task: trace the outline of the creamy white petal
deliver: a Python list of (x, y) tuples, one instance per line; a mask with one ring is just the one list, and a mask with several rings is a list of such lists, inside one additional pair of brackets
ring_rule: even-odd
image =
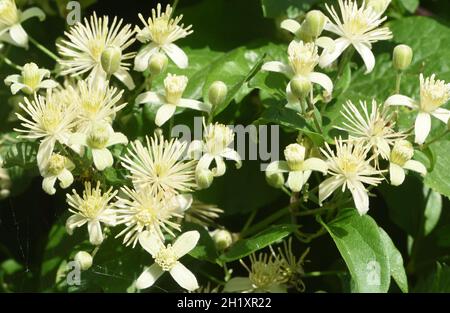
[(158, 252), (159, 252), (161, 248), (165, 248), (159, 237), (154, 233), (152, 233), (148, 231), (143, 231), (139, 236), (139, 242), (144, 249), (151, 254), (154, 258)]
[(134, 70), (137, 71), (142, 72), (146, 70), (149, 64), (150, 57), (159, 50), (158, 46), (153, 43), (149, 44), (139, 51), (135, 58), (134, 66)]
[(420, 162), (415, 160), (408, 160), (403, 166), (403, 168), (417, 172), (421, 174), (422, 175), (426, 175), (427, 171), (426, 167)]
[(354, 202), (356, 208), (360, 215), (362, 215), (366, 214), (369, 209), (369, 198), (368, 193), (362, 183), (358, 181), (348, 181), (347, 185), (353, 197)]
[(334, 176), (329, 178), (322, 182), (319, 186), (319, 204), (323, 204), (321, 203), (330, 196), (335, 190), (341, 186), (344, 182), (343, 178), (337, 177), (338, 176)]
[(4, 80), (4, 83), (8, 86), (13, 83), (16, 83), (20, 81), (21, 79), (21, 75), (18, 74), (8, 75)]
[(33, 17), (38, 17), (40, 21), (46, 20), (45, 19), (45, 14), (40, 8), (36, 7), (32, 7), (32, 8), (27, 9), (20, 14), (20, 21), (22, 22), (29, 19)]
[(42, 182), (42, 188), (47, 194), (52, 195), (56, 193), (56, 189), (54, 187), (57, 177), (55, 176), (48, 176), (50, 177), (45, 177)]
[(166, 101), (165, 97), (161, 95), (154, 92), (148, 91), (150, 92), (145, 92), (140, 94), (136, 97), (135, 102), (136, 104), (147, 103), (155, 105), (162, 105), (166, 103)]
[(38, 152), (37, 155), (37, 163), (39, 168), (41, 172), (45, 167), (53, 152), (55, 143), (55, 139), (53, 138), (48, 138), (44, 140), (43, 140), (39, 146)]
[(311, 82), (318, 84), (324, 88), (329, 94), (331, 94), (333, 90), (333, 83), (330, 78), (326, 75), (322, 73), (317, 72), (313, 72), (308, 75), (308, 77)]
[(14, 24), (10, 29), (9, 34), (11, 38), (15, 43), (17, 45), (21, 47), (28, 48), (28, 36), (27, 34), (21, 25), (22, 24)]
[(319, 47), (323, 48), (325, 51), (325, 53), (331, 53), (334, 51), (335, 47), (335, 42), (332, 38), (324, 36), (323, 36), (316, 39), (315, 44)]
[(366, 67), (365, 75), (373, 71), (375, 64), (375, 58), (373, 53), (368, 45), (361, 43), (354, 43), (353, 45), (362, 58)]
[(285, 172), (289, 172), (290, 170), (288, 165), (286, 161), (274, 161), (269, 164), (266, 169), (266, 172), (274, 173)]
[(193, 200), (193, 196), (190, 194), (181, 194), (173, 197), (172, 197), (171, 201), (173, 201), (175, 205), (175, 206), (180, 213), (182, 213), (189, 209), (192, 204)]
[(105, 168), (110, 167), (113, 165), (113, 157), (111, 153), (108, 149), (104, 148), (105, 149), (92, 149), (93, 160), (96, 168), (100, 171), (103, 171)]
[(74, 133), (70, 135), (69, 141), (69, 145), (80, 145), (87, 146), (87, 135), (83, 133)]
[(222, 157), (220, 156), (215, 156), (214, 158), (216, 165), (212, 170), (213, 175), (216, 177), (222, 176), (225, 174), (226, 170), (226, 166), (224, 161)]
[(162, 268), (157, 264), (156, 263), (145, 269), (136, 281), (135, 285), (137, 289), (145, 289), (151, 287), (156, 281), (164, 272)]
[(281, 62), (277, 61), (271, 61), (263, 64), (261, 70), (266, 71), (276, 72), (284, 74), (288, 76), (289, 77), (293, 75), (293, 72), (291, 68), (287, 65)]
[(304, 183), (304, 176), (302, 171), (291, 171), (293, 172), (289, 172), (288, 179), (286, 183), (286, 184), (293, 192), (297, 192), (301, 191), (302, 188)]
[(301, 27), (301, 24), (296, 21), (292, 19), (285, 19), (280, 23), (280, 27), (290, 32), (295, 35), (297, 34)]
[(124, 134), (119, 132), (116, 132), (112, 134), (109, 139), (108, 142), (107, 146), (110, 146), (118, 144), (126, 144), (128, 143), (128, 139)]
[(188, 148), (187, 155), (192, 159), (199, 159), (201, 156), (203, 152), (203, 142), (200, 140), (193, 140), (190, 144)]
[(103, 241), (103, 235), (100, 222), (98, 221), (91, 221), (87, 223), (89, 224), (88, 225), (89, 239), (91, 244), (94, 245), (100, 245)]
[(236, 167), (239, 169), (242, 165), (242, 161), (240, 156), (237, 151), (234, 150), (230, 148), (226, 148), (224, 152), (222, 152), (221, 156), (227, 159), (232, 160), (236, 162)]
[(208, 170), (212, 161), (214, 158), (211, 154), (207, 153), (205, 153), (200, 159), (197, 164), (196, 169), (196, 171), (204, 170)]
[(389, 166), (390, 183), (394, 186), (398, 186), (402, 184), (405, 178), (405, 173), (404, 169), (400, 166), (396, 164), (392, 163), (390, 163)]
[(45, 79), (47, 80), (43, 80), (39, 85), (40, 88), (49, 89), (51, 89), (57, 87), (59, 85), (56, 81), (49, 79)]
[(431, 113), (431, 114), (438, 119), (447, 124), (450, 117), (450, 111), (446, 109), (442, 108), (438, 108)]
[(83, 226), (87, 221), (84, 217), (78, 214), (73, 214), (67, 219), (66, 224), (66, 230), (69, 235), (72, 235), (75, 228)]
[(321, 173), (326, 174), (328, 170), (328, 166), (326, 162), (318, 158), (310, 158), (306, 160), (303, 162), (304, 169), (312, 170), (317, 171), (323, 172)]
[(163, 104), (157, 111), (156, 117), (155, 120), (155, 124), (160, 127), (174, 115), (176, 109), (176, 105), (170, 104)]
[(226, 292), (231, 292), (248, 291), (253, 289), (253, 286), (251, 280), (247, 277), (234, 277), (229, 280), (226, 284), (223, 291)]
[(11, 93), (14, 95), (18, 92), (23, 89), (28, 92), (32, 92), (32, 89), (28, 86), (21, 83), (13, 83), (10, 87)]
[(431, 117), (429, 113), (423, 112), (419, 112), (416, 119), (415, 124), (415, 142), (418, 144), (423, 144), (425, 141), (431, 129)]
[(350, 44), (350, 41), (344, 38), (338, 38), (335, 42), (335, 46), (333, 51), (332, 52), (326, 51), (321, 55), (319, 63), (319, 66), (323, 68), (329, 65), (337, 59), (342, 53)]
[(58, 178), (60, 182), (60, 186), (62, 189), (66, 189), (68, 187), (73, 183), (74, 179), (73, 175), (72, 174), (69, 170), (65, 169), (63, 169), (63, 170), (58, 176)]
[(200, 233), (197, 231), (189, 231), (180, 235), (176, 240), (173, 245), (173, 250), (178, 258), (182, 257), (193, 249), (194, 249), (197, 244), (200, 237)]
[(211, 110), (211, 106), (207, 104), (200, 101), (195, 100), (191, 99), (180, 99), (177, 105), (177, 106), (206, 112), (210, 112)]
[(133, 90), (135, 88), (135, 84), (131, 76), (127, 70), (123, 68), (119, 68), (113, 75), (113, 76), (120, 80), (129, 90)]
[(171, 43), (161, 47), (172, 61), (180, 68), (183, 69), (188, 67), (188, 58), (187, 56), (182, 49), (181, 49), (176, 45), (172, 43)]
[(411, 98), (408, 97), (403, 95), (396, 94), (396, 95), (391, 96), (385, 101), (385, 105), (392, 106), (398, 105), (410, 107), (408, 108), (417, 108), (417, 102)]
[(197, 280), (193, 273), (182, 264), (179, 261), (170, 271), (171, 276), (172, 276), (177, 283), (183, 288), (189, 291), (193, 291), (199, 288)]

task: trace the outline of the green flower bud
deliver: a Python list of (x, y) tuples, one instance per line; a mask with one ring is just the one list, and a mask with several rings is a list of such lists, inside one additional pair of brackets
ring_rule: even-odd
[(323, 30), (326, 22), (327, 20), (326, 16), (320, 11), (318, 10), (312, 10), (307, 13), (305, 19), (304, 23), (302, 26), (305, 35), (315, 38), (319, 37)]
[(279, 172), (274, 173), (269, 171), (266, 171), (266, 180), (269, 185), (275, 188), (280, 188), (284, 185), (285, 181), (283, 174)]
[(196, 176), (195, 174), (197, 186), (201, 189), (205, 189), (210, 187), (213, 181), (214, 177), (212, 171), (211, 171), (207, 169), (201, 169), (203, 170), (196, 171)]
[(300, 76), (293, 78), (290, 83), (291, 90), (294, 95), (299, 99), (303, 99), (309, 94), (312, 89), (312, 85), (310, 81), (307, 78)]
[(400, 70), (404, 70), (409, 67), (411, 63), (413, 55), (413, 51), (412, 50), (409, 46), (401, 44), (402, 45), (398, 45), (394, 48), (393, 55), (393, 65), (395, 69)]
[(102, 52), (101, 57), (101, 65), (104, 71), (108, 74), (112, 74), (116, 72), (120, 67), (120, 65), (122, 57), (122, 52), (120, 48), (115, 46), (111, 46), (109, 47), (108, 47)]
[(93, 259), (91, 255), (88, 252), (84, 251), (80, 251), (78, 252), (77, 252), (74, 258), (75, 261), (79, 263), (80, 267), (80, 269), (84, 271), (89, 269), (92, 265), (93, 263)]
[(163, 53), (157, 52), (159, 53), (156, 53), (150, 58), (149, 63), (149, 69), (150, 73), (154, 76), (158, 75), (163, 72), (164, 72), (166, 68), (168, 63), (168, 59), (166, 55)]
[(221, 81), (216, 81), (211, 84), (211, 85), (208, 92), (208, 98), (210, 103), (215, 107), (222, 104), (225, 99), (227, 95), (228, 89), (226, 85), (226, 84)]
[(230, 247), (233, 242), (233, 238), (231, 233), (228, 231), (224, 229), (218, 229), (213, 232), (212, 233), (212, 239), (213, 239), (217, 249), (221, 251), (222, 251)]

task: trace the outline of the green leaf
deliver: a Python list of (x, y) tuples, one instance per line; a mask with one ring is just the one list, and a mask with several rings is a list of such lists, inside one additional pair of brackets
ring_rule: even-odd
[(434, 143), (429, 146), (433, 153), (436, 159), (435, 164), (432, 171), (428, 173), (425, 177), (424, 181), (425, 185), (442, 194), (450, 198), (450, 179), (448, 170), (450, 167), (450, 156), (448, 152), (450, 149), (450, 141), (444, 140), (446, 141), (439, 141)]
[(387, 292), (390, 284), (390, 273), (389, 258), (386, 252), (385, 244), (375, 221), (369, 215), (360, 216), (354, 208), (342, 210), (336, 219), (327, 224), (321, 221), (322, 225), (327, 229), (333, 239), (349, 270), (352, 278), (353, 287), (353, 291), (358, 292)]
[(380, 235), (385, 247), (389, 262), (390, 272), (392, 277), (396, 282), (402, 292), (407, 293), (408, 291), (408, 283), (402, 256), (395, 246), (388, 234), (379, 226)]
[(191, 223), (183, 223), (183, 232), (193, 230), (197, 230), (200, 234), (200, 238), (198, 243), (196, 246), (189, 254), (193, 257), (200, 260), (205, 260), (215, 264), (218, 254), (214, 242), (209, 233), (205, 228), (197, 224)]
[(234, 261), (242, 258), (254, 252), (264, 248), (286, 237), (294, 231), (298, 227), (295, 225), (274, 225), (250, 238), (241, 240), (235, 243), (228, 251), (224, 253), (219, 257), (219, 261), (223, 263)]
[(400, 3), (408, 12), (413, 13), (416, 11), (419, 5), (420, 1), (418, 0), (399, 0)]
[(265, 123), (273, 123), (303, 132), (307, 136), (317, 145), (320, 146), (323, 144), (324, 140), (321, 134), (317, 133), (309, 123), (305, 120), (301, 114), (291, 109), (285, 107), (279, 106), (271, 106), (265, 110), (260, 118), (260, 122)]
[[(205, 82), (203, 88), (203, 100), (208, 99), (208, 91), (210, 86), (214, 81), (221, 80), (227, 85), (228, 89), (227, 96), (223, 103), (213, 109), (213, 114), (216, 115), (223, 111), (230, 103), (234, 99), (237, 97), (242, 99), (243, 95), (239, 93), (244, 85), (246, 83), (257, 73), (262, 65), (264, 57), (254, 51), (241, 47), (230, 52), (224, 55), (212, 63), (209, 72), (207, 73)], [(244, 95), (251, 91), (251, 89), (244, 89)]]
[(426, 236), (431, 233), (437, 224), (441, 215), (442, 207), (442, 199), (441, 194), (430, 189), (424, 186), (424, 193), (426, 197), (426, 202), (424, 214), (425, 219), (424, 228), (424, 235)]
[(450, 292), (450, 268), (448, 265), (437, 262), (434, 270), (426, 276), (421, 279), (417, 285), (414, 291), (415, 292), (440, 293), (446, 293)]
[(24, 169), (28, 169), (36, 167), (36, 158), (39, 145), (34, 142), (18, 142), (20, 143), (10, 145), (10, 146), (4, 157), (4, 167), (9, 168), (9, 167), (18, 166)]

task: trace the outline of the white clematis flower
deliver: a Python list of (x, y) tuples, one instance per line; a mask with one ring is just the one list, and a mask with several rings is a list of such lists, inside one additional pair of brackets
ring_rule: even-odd
[(162, 240), (164, 240), (164, 235), (163, 230), (175, 238), (173, 230), (182, 231), (179, 222), (184, 216), (184, 212), (191, 206), (193, 200), (192, 195), (186, 194), (168, 197), (164, 192), (153, 196), (149, 187), (137, 190), (122, 186), (121, 191), (125, 197), (117, 197), (116, 208), (117, 206), (117, 225), (123, 224), (127, 227), (117, 235), (116, 238), (125, 235), (123, 241), (124, 245), (136, 245), (139, 235), (144, 231), (150, 231), (156, 235)]
[(87, 223), (90, 243), (94, 245), (100, 245), (103, 241), (104, 237), (102, 232), (101, 223), (111, 226), (115, 226), (115, 211), (110, 203), (111, 199), (116, 195), (117, 191), (112, 192), (112, 187), (104, 193), (100, 188), (100, 182), (97, 182), (96, 188), (92, 188), (90, 182), (85, 182), (84, 186), (85, 188), (82, 197), (79, 196), (75, 189), (72, 194), (66, 194), (67, 202), (71, 208), (68, 209), (73, 214), (66, 220), (66, 229), (69, 235), (72, 235), (75, 228), (81, 227)]
[(25, 134), (20, 137), (34, 140), (40, 140), (40, 144), (37, 156), (37, 162), (41, 172), (45, 167), (53, 152), (56, 142), (67, 145), (72, 130), (76, 122), (76, 115), (75, 106), (69, 106), (61, 105), (57, 98), (50, 93), (47, 93), (46, 98), (36, 94), (31, 102), (28, 98), (24, 98), (25, 104), (21, 103), (19, 105), (29, 117), (27, 118), (16, 112), (18, 119), (22, 121), (21, 125), (26, 129), (14, 129), (14, 130)]
[(209, 113), (212, 108), (208, 105), (196, 100), (182, 98), (182, 95), (188, 83), (188, 78), (182, 75), (168, 74), (164, 81), (165, 93), (164, 95), (150, 91), (140, 94), (136, 99), (136, 104), (147, 103), (154, 105), (160, 105), (156, 115), (155, 122), (156, 126), (161, 126), (171, 118), (175, 113), (177, 107), (190, 108), (195, 110), (204, 111)]
[(204, 130), (203, 141), (197, 140), (192, 141), (188, 150), (188, 154), (191, 158), (199, 160), (195, 171), (198, 173), (203, 170), (210, 170), (211, 163), (214, 161), (216, 166), (211, 171), (214, 177), (216, 177), (224, 175), (226, 170), (225, 159), (235, 160), (237, 169), (241, 167), (242, 163), (240, 155), (230, 147), (234, 139), (234, 133), (232, 129), (222, 124), (216, 123), (214, 124), (204, 125)]
[[(288, 47), (288, 54), (289, 64), (277, 61), (272, 61), (264, 63), (262, 67), (262, 70), (282, 73), (291, 79), (299, 77), (303, 78), (312, 83), (316, 83), (323, 87), (330, 95), (333, 90), (333, 84), (330, 78), (325, 74), (313, 71), (315, 67), (319, 62), (319, 57), (317, 47), (312, 43), (305, 43), (301, 41), (292, 41)], [(293, 107), (299, 106), (299, 99), (292, 93), (291, 82), (288, 83), (286, 90), (288, 104)]]
[(159, 52), (163, 52), (180, 68), (187, 68), (188, 64), (188, 57), (174, 42), (189, 35), (194, 31), (191, 30), (192, 24), (186, 27), (182, 24), (178, 25), (183, 16), (181, 15), (173, 19), (171, 16), (173, 11), (171, 6), (167, 4), (165, 12), (161, 12), (161, 4), (158, 3), (156, 10), (152, 8), (152, 15), (147, 22), (141, 14), (138, 15), (144, 25), (143, 30), (136, 26), (137, 38), (140, 42), (144, 43), (151, 42), (139, 51), (135, 59), (135, 63), (134, 70), (142, 72), (146, 70), (149, 65), (151, 57)]
[(352, 0), (338, 0), (341, 13), (341, 19), (337, 14), (334, 6), (329, 7), (326, 3), (326, 7), (334, 23), (327, 23), (324, 29), (340, 36), (335, 41), (335, 47), (333, 52), (321, 55), (320, 66), (324, 67), (329, 65), (334, 61), (351, 45), (353, 46), (362, 58), (366, 67), (366, 73), (370, 73), (373, 69), (375, 65), (375, 58), (372, 52), (372, 43), (382, 40), (387, 40), (392, 38), (392, 34), (388, 27), (379, 27), (387, 18), (382, 16), (383, 12), (376, 11), (371, 7), (365, 6), (365, 3), (359, 7), (356, 1)]
[(164, 272), (169, 272), (175, 281), (183, 288), (189, 291), (193, 291), (199, 287), (197, 280), (193, 273), (182, 264), (178, 260), (192, 250), (196, 246), (200, 236), (199, 231), (191, 231), (181, 234), (172, 245), (170, 244), (166, 246), (164, 244), (159, 238), (150, 232), (146, 231), (141, 234), (139, 238), (139, 242), (144, 249), (151, 254), (156, 263), (145, 269), (143, 273), (139, 276), (135, 284), (137, 289), (145, 289), (151, 287)]
[(286, 185), (289, 188), (294, 192), (299, 192), (302, 188), (309, 178), (313, 170), (322, 172), (323, 174), (327, 174), (328, 167), (327, 163), (321, 159), (312, 157), (312, 158), (305, 159), (306, 151), (305, 147), (299, 144), (295, 143), (287, 146), (284, 151), (286, 161), (275, 161), (269, 164), (269, 165), (266, 169), (266, 175), (268, 176), (280, 173), (289, 173)]
[(40, 69), (36, 64), (31, 62), (24, 65), (22, 70), (21, 75), (17, 74), (7, 76), (4, 81), (7, 86), (10, 86), (11, 92), (14, 96), (20, 89), (27, 94), (32, 94), (42, 88), (45, 89), (50, 89), (54, 88), (58, 86), (57, 82), (51, 79), (43, 79), (50, 76), (50, 71), (44, 68)]
[(54, 187), (56, 180), (60, 180), (60, 188), (64, 189), (68, 188), (73, 182), (74, 178), (71, 172), (75, 167), (72, 161), (71, 161), (66, 157), (59, 154), (54, 153), (51, 157), (42, 173), (43, 178), (42, 187), (45, 192), (51, 195), (55, 194), (56, 190)]
[(398, 186), (402, 184), (405, 178), (405, 170), (411, 170), (417, 172), (422, 175), (426, 175), (427, 171), (425, 166), (421, 163), (412, 159), (414, 152), (414, 150), (411, 143), (405, 140), (398, 140), (395, 144), (391, 153), (389, 160), (390, 161), (389, 168), (390, 179), (391, 185)]
[(70, 140), (70, 144), (85, 146), (91, 148), (93, 159), (95, 166), (99, 171), (103, 171), (104, 169), (113, 165), (113, 157), (111, 152), (106, 148), (118, 144), (128, 144), (128, 139), (124, 134), (114, 131), (110, 124), (104, 122), (100, 122), (95, 124), (87, 133), (72, 133)]
[(346, 143), (340, 138), (335, 140), (336, 152), (332, 151), (328, 143), (325, 143), (327, 149), (321, 149), (322, 153), (327, 157), (329, 168), (328, 173), (333, 176), (323, 181), (319, 186), (319, 203), (321, 203), (331, 195), (335, 191), (342, 186), (342, 192), (348, 188), (352, 194), (355, 205), (360, 215), (366, 214), (369, 209), (369, 196), (364, 184), (375, 186), (379, 184), (383, 179), (382, 177), (376, 177), (381, 175), (383, 171), (377, 170), (370, 165), (369, 160), (366, 160), (367, 152), (367, 147), (359, 142), (354, 143), (350, 142)]
[(370, 112), (366, 101), (360, 101), (361, 112), (350, 100), (346, 102), (341, 113), (345, 120), (342, 127), (335, 126), (336, 129), (344, 130), (349, 133), (349, 140), (360, 140), (372, 151), (375, 156), (376, 166), (378, 166), (378, 156), (386, 160), (390, 157), (391, 148), (398, 139), (402, 139), (406, 137), (404, 133), (394, 131), (395, 123), (392, 114), (389, 113), (388, 106), (381, 104), (377, 104), (376, 100), (372, 100)]
[(108, 75), (112, 75), (124, 83), (128, 89), (133, 89), (135, 85), (131, 76), (128, 72), (130, 64), (126, 61), (135, 57), (135, 52), (129, 53), (123, 53), (134, 41), (134, 32), (131, 28), (131, 24), (122, 25), (124, 20), (119, 20), (115, 17), (110, 26), (108, 16), (98, 17), (95, 12), (89, 19), (85, 18), (83, 23), (79, 22), (70, 28), (65, 34), (68, 39), (64, 39), (57, 45), (59, 53), (62, 57), (59, 62), (63, 68), (62, 75), (78, 76), (89, 72), (89, 78), (92, 82), (99, 83), (104, 83), (107, 79)]
[(185, 161), (183, 157), (187, 146), (187, 142), (182, 142), (177, 139), (173, 138), (169, 141), (165, 140), (162, 136), (155, 135), (153, 138), (146, 137), (146, 144), (145, 146), (139, 141), (132, 142), (125, 156), (121, 158), (123, 167), (130, 171), (130, 175), (127, 176), (132, 182), (135, 189), (138, 190), (148, 188), (154, 197), (161, 193), (168, 196), (192, 191), (195, 186), (194, 181), (194, 177), (195, 161)]
[(415, 123), (415, 142), (422, 145), (425, 141), (431, 129), (431, 116), (433, 116), (446, 124), (447, 124), (450, 117), (450, 111), (440, 107), (443, 105), (450, 99), (450, 83), (446, 83), (442, 80), (435, 80), (435, 74), (432, 75), (424, 80), (423, 74), (420, 74), (420, 101), (416, 101), (408, 97), (401, 95), (393, 95), (386, 100), (386, 105), (402, 105), (419, 111)]
[(25, 21), (33, 17), (38, 17), (41, 22), (45, 19), (45, 13), (40, 9), (36, 7), (30, 8), (24, 11), (18, 10), (14, 0), (0, 0), (0, 41), (4, 41), (11, 44), (24, 48), (28, 48), (28, 36), (21, 24)]

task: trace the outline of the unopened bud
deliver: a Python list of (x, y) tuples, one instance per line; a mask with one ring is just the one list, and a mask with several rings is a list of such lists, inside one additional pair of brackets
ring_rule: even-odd
[(266, 180), (269, 185), (275, 188), (280, 188), (284, 185), (285, 181), (283, 174), (279, 172), (276, 172), (266, 171)]
[(102, 52), (101, 57), (101, 65), (104, 71), (108, 74), (112, 74), (116, 72), (120, 67), (122, 57), (122, 53), (120, 48), (115, 46), (112, 46), (108, 47)]
[(305, 159), (306, 151), (305, 147), (296, 143), (287, 146), (284, 151), (284, 154), (289, 167), (292, 170), (301, 170), (303, 163)]
[(221, 251), (222, 251), (230, 247), (233, 242), (232, 234), (228, 231), (224, 229), (218, 229), (212, 232), (212, 239), (213, 239), (217, 249)]
[(304, 33), (309, 36), (313, 38), (315, 38), (319, 37), (323, 30), (327, 19), (326, 17), (321, 11), (317, 10), (312, 10), (307, 13), (305, 19), (304, 23), (301, 28), (304, 28)]
[(93, 259), (91, 255), (88, 252), (84, 251), (80, 251), (75, 254), (74, 260), (79, 263), (80, 267), (80, 269), (84, 271), (89, 269), (92, 265), (93, 263)]
[(150, 58), (149, 63), (149, 69), (150, 73), (154, 76), (158, 75), (163, 72), (164, 72), (166, 68), (168, 63), (168, 59), (166, 55), (163, 53), (157, 52), (159, 53), (156, 53)]
[(299, 99), (303, 99), (309, 94), (312, 89), (312, 85), (309, 79), (306, 78), (301, 76), (299, 76), (293, 78), (290, 83), (291, 90), (294, 95)]
[(196, 176), (196, 182), (199, 188), (201, 189), (205, 189), (210, 187), (213, 181), (214, 177), (212, 171), (211, 171), (207, 169), (201, 169), (203, 170), (196, 171), (195, 178)]
[(227, 95), (228, 89), (225, 83), (221, 81), (216, 81), (211, 84), (211, 85), (208, 92), (208, 97), (209, 101), (212, 105), (214, 107), (221, 105), (224, 101)]
[(394, 48), (393, 55), (393, 65), (395, 69), (400, 70), (404, 70), (409, 67), (410, 63), (411, 64), (413, 53), (412, 49), (409, 46), (401, 44), (402, 45), (398, 45)]
[(367, 0), (366, 5), (366, 6), (370, 8), (375, 12), (380, 14), (384, 12), (390, 4), (391, 0)]

